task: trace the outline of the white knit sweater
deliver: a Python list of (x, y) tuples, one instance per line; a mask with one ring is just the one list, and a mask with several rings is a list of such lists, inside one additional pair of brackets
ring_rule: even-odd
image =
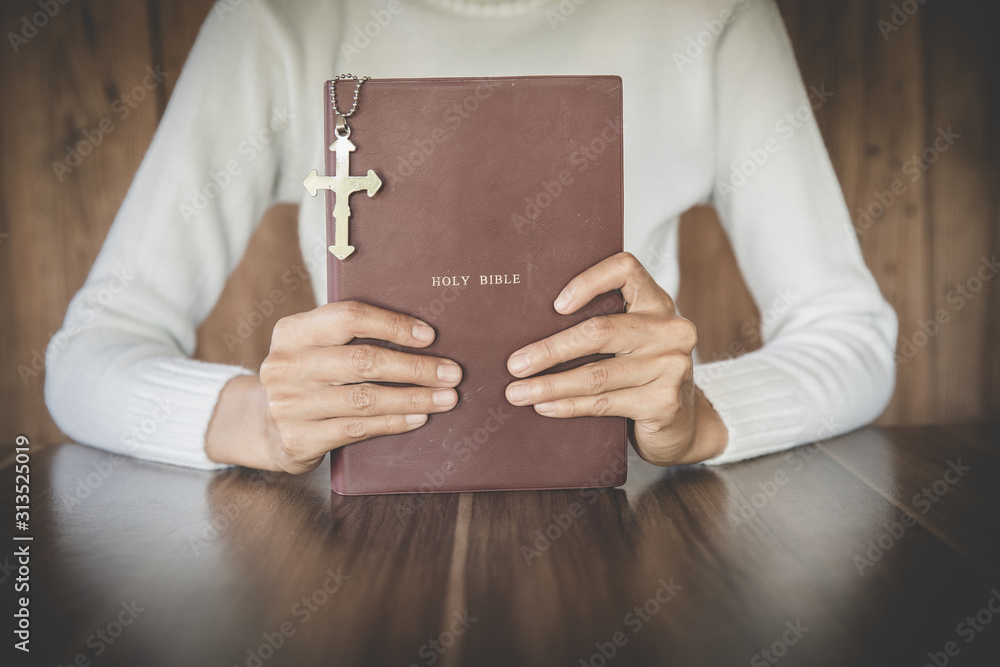
[[(79, 442), (144, 458), (202, 468), (217, 468), (204, 454), (204, 435), (223, 385), (247, 369), (194, 361), (195, 330), (213, 307), (266, 208), (277, 202), (300, 203), (300, 240), (304, 257), (324, 257), (324, 197), (309, 197), (301, 182), (307, 172), (323, 165), (323, 82), (341, 72), (387, 77), (561, 74), (619, 74), (625, 83), (625, 243), (670, 294), (678, 292), (677, 232), (679, 215), (696, 203), (717, 206), (748, 285), (762, 313), (764, 347), (741, 357), (696, 366), (695, 380), (729, 426), (729, 446), (717, 463), (764, 454), (856, 428), (877, 416), (892, 395), (897, 321), (863, 262), (841, 192), (810, 108), (825, 101), (826, 91), (817, 81), (811, 97), (802, 82), (774, 0), (524, 0), (517, 2), (438, 0), (221, 0), (210, 14), (180, 76), (170, 104), (85, 285), (71, 303), (62, 329), (49, 344), (45, 390), (48, 407), (59, 428)], [(325, 261), (310, 262), (317, 303), (324, 303)]]

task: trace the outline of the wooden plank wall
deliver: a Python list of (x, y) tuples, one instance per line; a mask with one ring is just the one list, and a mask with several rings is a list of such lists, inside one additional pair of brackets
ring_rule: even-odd
[[(983, 259), (1000, 251), (1000, 138), (995, 121), (1000, 115), (1000, 48), (987, 27), (991, 3), (968, 0), (926, 3), (910, 17), (894, 15), (893, 8), (918, 4), (901, 2), (810, 2), (781, 0), (781, 6), (799, 56), (804, 80), (817, 85), (824, 83), (836, 96), (816, 114), (860, 235), (863, 253), (882, 289), (899, 314), (901, 363), (895, 397), (881, 422), (907, 424), (981, 419), (1000, 415), (1000, 397), (997, 372), (1000, 299), (998, 280), (980, 283), (977, 274)], [(891, 189), (895, 181), (906, 189), (880, 216), (861, 218), (859, 210), (879, 212), (879, 194)], [(934, 154), (935, 140), (950, 128), (961, 137), (946, 152)], [(925, 325), (940, 310), (947, 319), (935, 335), (924, 337)], [(913, 168), (924, 155), (926, 170)], [(955, 290), (965, 287), (970, 299)]]
[[(900, 368), (896, 395), (880, 422), (909, 424), (994, 419), (1000, 414), (1000, 292), (995, 281), (976, 283), (981, 258), (997, 252), (1000, 221), (1000, 138), (997, 131), (1000, 52), (985, 19), (992, 2), (928, 2), (896, 30), (883, 35), (877, 22), (891, 19), (893, 2), (886, 0), (779, 0), (807, 85), (825, 85), (835, 96), (816, 113), (852, 213), (876, 205), (876, 192), (886, 191), (898, 179), (906, 190), (870, 223), (857, 219), (864, 256), (899, 315), (901, 340), (923, 344)], [(58, 329), (70, 299), (84, 280), (150, 140), (200, 24), (212, 5), (208, 0), (184, 2), (74, 0), (65, 5), (15, 53), (8, 36), (0, 49), (0, 304), (0, 437), (9, 443), (15, 433), (28, 433), (38, 443), (62, 438), (44, 408), (41, 373), (35, 373), (50, 336)], [(682, 228), (682, 308), (699, 325), (701, 354), (708, 359), (724, 356), (735, 341), (751, 350), (758, 344), (754, 309), (724, 235), (710, 209), (696, 209), (686, 216)], [(288, 269), (303, 262), (295, 243), (295, 208), (285, 206), (270, 211), (216, 309), (200, 330), (198, 357), (256, 366), (267, 352), (269, 326), (282, 315), (312, 306), (309, 288), (301, 288), (250, 338), (236, 346), (225, 338)], [(58, 176), (51, 167), (107, 118), (114, 127), (72, 172)], [(938, 129), (952, 127), (962, 137), (913, 182), (906, 164), (933, 144)], [(36, 0), (6, 0), (0, 7), (0, 26), (5, 34), (21, 32), (23, 18), (40, 11)], [(169, 72), (165, 82), (123, 114), (117, 101), (140, 85), (147, 65)], [(950, 321), (924, 342), (920, 325), (944, 308)], [(972, 298), (955, 296), (964, 284)]]

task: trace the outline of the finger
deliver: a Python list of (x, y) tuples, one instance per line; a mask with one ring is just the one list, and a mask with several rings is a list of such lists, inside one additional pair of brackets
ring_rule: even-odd
[(317, 422), (319, 429), (327, 441), (338, 446), (350, 444), (375, 437), (410, 431), (420, 427), (427, 421), (428, 416), (420, 413), (410, 415), (389, 415), (366, 417), (345, 417)]
[(514, 352), (508, 359), (508, 370), (516, 377), (526, 377), (542, 371), (560, 363), (595, 353), (627, 354), (641, 346), (648, 336), (643, 336), (642, 328), (647, 325), (646, 316), (638, 314), (617, 314), (593, 317)]
[(418, 387), (389, 387), (366, 383), (348, 385), (319, 387), (304, 394), (292, 397), (272, 399), (268, 407), (273, 419), (280, 421), (295, 420), (321, 420), (347, 416), (362, 416), (424, 414), (445, 412), (453, 408), (458, 400), (456, 390), (449, 388), (434, 389)]
[(344, 301), (324, 305), (307, 312), (283, 318), (275, 325), (272, 341), (272, 349), (277, 340), (281, 346), (293, 347), (310, 346), (333, 346), (346, 344), (355, 338), (371, 338), (391, 342), (405, 347), (422, 348), (433, 342), (435, 335), (434, 330), (424, 322), (413, 317), (357, 301)]
[(540, 403), (534, 406), (535, 411), (542, 416), (561, 419), (591, 416), (616, 416), (637, 419), (637, 415), (642, 414), (636, 402), (644, 400), (638, 388), (629, 388), (604, 393), (592, 396), (581, 396)]
[[(297, 383), (300, 378), (323, 384), (346, 384), (373, 381), (406, 383), (428, 387), (453, 387), (462, 380), (462, 369), (458, 364), (449, 359), (392, 350), (377, 345), (359, 344), (317, 348), (307, 348), (295, 354), (270, 355), (260, 370), (262, 380), (266, 381), (273, 377), (280, 377), (289, 383), (293, 377)], [(291, 393), (299, 394), (299, 386), (288, 388)]]
[(673, 301), (667, 293), (659, 286), (642, 265), (631, 253), (622, 252), (605, 259), (584, 271), (571, 280), (561, 292), (554, 302), (554, 309), (561, 314), (569, 314), (575, 312), (600, 294), (620, 289), (628, 307), (628, 313), (646, 309), (666, 307), (671, 314), (675, 312)]
[(615, 390), (646, 385), (661, 375), (663, 371), (662, 364), (658, 359), (638, 358), (626, 355), (590, 363), (571, 370), (536, 377), (511, 383), (506, 389), (506, 397), (511, 404), (521, 406), (580, 396), (591, 396)]
[(283, 443), (281, 457), (293, 467), (297, 462), (311, 461), (323, 456), (329, 451), (350, 444), (375, 437), (407, 432), (417, 429), (427, 421), (427, 415), (382, 415), (366, 417), (343, 417), (303, 423)]
[(688, 379), (679, 382), (668, 380), (657, 380), (647, 385), (616, 390), (592, 396), (579, 396), (540, 403), (534, 406), (537, 413), (544, 416), (556, 418), (569, 418), (587, 416), (616, 416), (625, 417), (635, 420), (654, 420), (660, 423), (671, 423), (682, 409), (691, 405), (693, 399), (692, 382)]

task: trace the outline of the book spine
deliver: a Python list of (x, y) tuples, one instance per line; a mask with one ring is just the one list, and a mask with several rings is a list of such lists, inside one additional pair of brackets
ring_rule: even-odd
[[(324, 152), (325, 175), (335, 174), (336, 166), (336, 157), (334, 152), (328, 149), (335, 139), (336, 116), (331, 101), (331, 87), (335, 85), (335, 81), (328, 81), (324, 88), (325, 122), (324, 133), (325, 139)], [(326, 254), (327, 278), (327, 302), (332, 303), (340, 300), (340, 285), (339, 274), (342, 262), (336, 260), (328, 250)], [(344, 493), (346, 488), (344, 459), (340, 449), (334, 449), (330, 454), (331, 470), (331, 488), (338, 493)], [(325, 190), (326, 204), (326, 237), (328, 246), (334, 245), (335, 221), (333, 214), (335, 203), (335, 195), (331, 190)]]
[[(324, 133), (325, 137), (324, 154), (324, 162), (327, 176), (335, 174), (336, 166), (336, 154), (329, 149), (335, 139), (336, 115), (331, 100), (331, 88), (335, 85), (335, 81), (328, 81), (324, 87), (325, 121)], [(332, 257), (331, 253), (326, 253), (328, 303), (332, 303), (340, 300), (339, 279), (340, 266), (342, 262)], [(332, 190), (323, 190), (326, 198), (326, 236), (328, 247), (335, 243), (335, 219), (333, 215), (335, 204), (335, 196)]]

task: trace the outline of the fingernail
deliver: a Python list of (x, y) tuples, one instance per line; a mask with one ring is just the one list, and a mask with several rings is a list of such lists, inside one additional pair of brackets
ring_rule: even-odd
[(437, 368), (437, 376), (440, 381), (451, 383), (456, 383), (462, 378), (462, 371), (458, 364), (448, 361), (439, 364)]
[(443, 389), (445, 390), (441, 390), (435, 391), (432, 398), (435, 405), (439, 407), (448, 407), (453, 405), (456, 403), (457, 397), (456, 393), (452, 390)]
[(408, 425), (415, 426), (423, 424), (427, 421), (427, 415), (419, 414), (411, 414), (405, 416), (405, 420)]
[(554, 303), (554, 307), (557, 311), (561, 311), (565, 309), (569, 306), (572, 296), (572, 291), (567, 289), (562, 291)]
[(530, 365), (530, 360), (528, 355), (524, 353), (514, 354), (509, 360), (508, 367), (512, 373), (521, 373), (528, 369)]
[(430, 326), (421, 323), (413, 326), (411, 333), (414, 338), (422, 342), (431, 342), (434, 338), (434, 331)]
[(536, 412), (543, 414), (553, 413), (556, 405), (552, 402), (546, 402), (535, 405)]
[(526, 384), (520, 383), (516, 383), (508, 386), (507, 393), (510, 400), (516, 404), (520, 404), (528, 402), (530, 399), (531, 394), (530, 389)]

